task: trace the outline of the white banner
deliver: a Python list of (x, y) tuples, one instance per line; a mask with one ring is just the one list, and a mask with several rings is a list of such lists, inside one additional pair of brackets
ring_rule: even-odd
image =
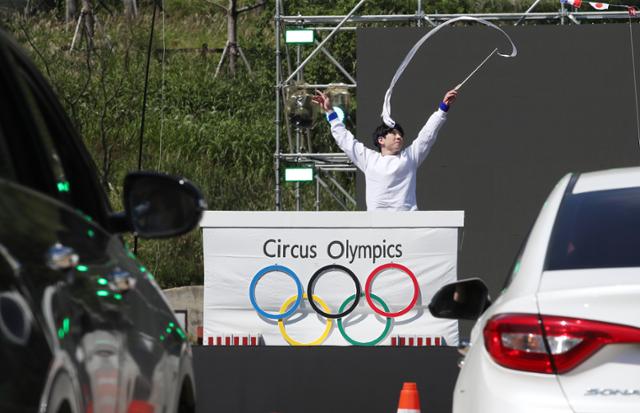
[[(458, 230), (463, 224), (463, 211), (423, 212), (246, 212), (207, 211), (202, 221), (205, 275), (204, 298), (204, 343), (230, 336), (243, 337), (261, 335), (266, 345), (310, 344), (335, 345), (389, 345), (399, 340), (407, 345), (426, 344), (458, 345), (457, 321), (432, 318), (427, 307), (433, 295), (440, 287), (457, 279)], [(357, 285), (348, 272), (355, 274), (363, 296), (348, 315), (335, 319), (320, 315), (306, 299), (297, 300), (299, 291), (307, 293), (310, 279), (316, 272), (329, 265), (334, 267), (319, 274), (313, 287), (318, 309), (331, 316), (352, 309)], [(281, 319), (283, 313), (291, 314)]]

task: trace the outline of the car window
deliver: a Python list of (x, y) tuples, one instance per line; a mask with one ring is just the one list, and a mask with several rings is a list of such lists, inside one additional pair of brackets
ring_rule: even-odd
[(528, 239), (528, 234), (522, 243), (514, 261), (510, 268), (510, 270), (508, 274), (502, 289), (502, 292), (506, 290), (518, 274), (520, 269), (521, 263), (521, 259), (525, 249)]
[(24, 88), (21, 81), (16, 73), (16, 63), (15, 56), (5, 47), (6, 43), (0, 41), (0, 130), (2, 134), (2, 160), (5, 177), (38, 191), (47, 192), (55, 190), (51, 183), (49, 165), (37, 144), (40, 133), (37, 123), (33, 121), (30, 113), (28, 101), (22, 93)]
[(4, 137), (4, 136), (0, 121), (0, 178), (11, 180), (15, 180), (15, 173), (11, 159), (9, 155), (8, 147)]
[[(55, 131), (51, 129), (45, 120), (41, 103), (35, 96), (33, 86), (25, 76), (23, 95), (30, 110), (33, 122), (39, 133), (41, 147), (40, 149), (46, 158), (47, 163), (51, 169), (53, 175), (49, 178), (53, 179), (53, 186), (60, 195), (58, 197), (64, 200), (68, 198), (65, 194), (69, 193), (69, 186), (65, 171), (58, 153), (54, 146), (52, 135)], [(24, 76), (24, 73), (20, 70), (19, 74)]]
[(529, 226), (529, 228), (519, 247), (518, 251), (508, 273), (501, 291), (501, 293), (505, 291), (508, 288), (519, 273), (521, 266), (521, 260), (527, 245), (529, 241), (530, 236), (536, 221), (535, 217), (533, 221)]
[(34, 189), (43, 191), (69, 205), (84, 215), (106, 227), (108, 217), (110, 210), (106, 196), (99, 183), (96, 174), (96, 169), (91, 158), (82, 144), (78, 135), (47, 82), (29, 61), (18, 52), (14, 51), (16, 66), (15, 75), (21, 85), (21, 94), (26, 102), (23, 106), (29, 108), (31, 121), (36, 127), (37, 142), (30, 148), (32, 152), (40, 152), (40, 158), (48, 167), (47, 182)]
[(568, 195), (561, 206), (553, 229), (547, 254), (545, 270), (559, 270), (597, 268), (640, 267), (640, 188), (627, 188), (618, 190), (598, 191)]

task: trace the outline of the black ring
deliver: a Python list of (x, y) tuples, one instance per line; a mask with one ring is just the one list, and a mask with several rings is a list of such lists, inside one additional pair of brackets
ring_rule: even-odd
[[(341, 265), (335, 264), (327, 265), (321, 268), (314, 273), (309, 282), (307, 288), (308, 301), (312, 308), (319, 314), (327, 318), (336, 319), (344, 317), (351, 313), (357, 306), (360, 300), (361, 288), (360, 282), (354, 273), (349, 269)], [(356, 297), (350, 307), (341, 313), (335, 314), (330, 314), (325, 312), (316, 304), (312, 298), (313, 296), (314, 288), (318, 278), (325, 273), (332, 270), (338, 270), (344, 272), (351, 277), (355, 284), (356, 288)]]

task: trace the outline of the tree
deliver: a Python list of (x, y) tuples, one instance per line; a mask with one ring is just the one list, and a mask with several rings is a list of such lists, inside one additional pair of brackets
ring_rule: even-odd
[(227, 41), (215, 74), (217, 76), (226, 57), (228, 54), (229, 60), (229, 71), (231, 76), (235, 76), (236, 72), (238, 55), (241, 57), (249, 72), (251, 73), (251, 69), (250, 65), (237, 41), (237, 24), (239, 15), (245, 12), (265, 6), (267, 0), (262, 0), (252, 5), (238, 8), (238, 0), (229, 0), (227, 8), (213, 1), (211, 3), (224, 10), (227, 16)]
[(138, 12), (136, 0), (123, 0), (125, 16), (130, 19), (135, 18), (138, 14)]
[[(82, 7), (70, 48), (70, 50), (73, 50), (76, 43), (80, 41), (83, 36), (85, 37), (88, 51), (93, 49), (93, 44), (95, 24), (95, 19), (93, 11), (93, 6), (90, 0), (82, 0)], [(68, 7), (69, 3), (67, 3)]]
[(65, 5), (65, 23), (69, 24), (71, 22), (75, 20), (77, 12), (77, 1), (75, 0), (66, 0)]

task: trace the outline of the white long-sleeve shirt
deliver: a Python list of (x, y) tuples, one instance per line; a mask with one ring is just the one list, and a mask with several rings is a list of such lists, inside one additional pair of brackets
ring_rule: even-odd
[(402, 211), (417, 210), (416, 195), (416, 177), (417, 169), (424, 160), (435, 142), (439, 130), (446, 120), (446, 113), (439, 108), (429, 118), (412, 144), (405, 148), (397, 155), (383, 155), (379, 152), (368, 148), (353, 136), (339, 119), (334, 119), (330, 122), (331, 126), (331, 132), (336, 142), (357, 168), (364, 172), (366, 180), (366, 198), (367, 210), (387, 210)]

